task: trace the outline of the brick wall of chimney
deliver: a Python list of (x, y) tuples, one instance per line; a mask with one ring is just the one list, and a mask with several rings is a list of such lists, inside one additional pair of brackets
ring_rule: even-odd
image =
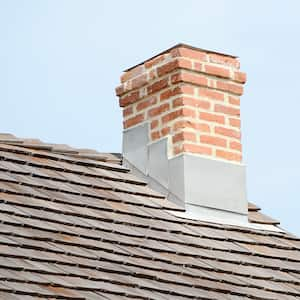
[(115, 89), (119, 99), (120, 105), (123, 109), (124, 130), (148, 121), (150, 125), (149, 137), (151, 141), (156, 141), (169, 135), (169, 153), (174, 156), (183, 153), (194, 153), (223, 160), (241, 162), (242, 158), (240, 123), (240, 97), (243, 93), (243, 85), (246, 81), (246, 74), (239, 71), (239, 62), (237, 58), (230, 56), (193, 48), (182, 45), (179, 45), (125, 72), (121, 77), (121, 85)]

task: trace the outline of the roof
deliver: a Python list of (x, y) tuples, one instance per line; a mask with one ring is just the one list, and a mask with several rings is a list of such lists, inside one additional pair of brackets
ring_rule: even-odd
[[(275, 231), (210, 223), (177, 217), (175, 212), (183, 210), (151, 189), (142, 181), (121, 165), (120, 156), (50, 144), (45, 144), (39, 141), (19, 139), (11, 135), (0, 135), (0, 299), (14, 300), (41, 299), (179, 299), (280, 299), (285, 300), (300, 299), (300, 239), (284, 231)], [(262, 214), (255, 205), (249, 204), (249, 222), (278, 226), (278, 222)]]

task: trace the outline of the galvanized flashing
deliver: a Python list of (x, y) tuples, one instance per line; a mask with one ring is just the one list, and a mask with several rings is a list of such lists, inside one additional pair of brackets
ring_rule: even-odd
[(167, 142), (165, 138), (154, 143), (149, 144), (148, 147), (148, 175), (152, 178), (153, 178), (166, 188), (168, 189), (169, 185), (169, 161), (167, 156), (168, 148)]
[(214, 160), (190, 154), (184, 154), (184, 164), (185, 194), (185, 203), (197, 205), (201, 202), (201, 206), (242, 214), (247, 214), (248, 210), (248, 203), (246, 197), (245, 165), (232, 164), (222, 161)]
[(148, 172), (147, 168), (148, 164), (148, 148), (149, 138), (148, 134), (149, 134), (148, 124), (144, 122), (144, 124), (134, 127), (123, 132), (123, 157), (131, 163), (136, 168), (142, 172), (142, 173), (147, 174)]
[(123, 136), (123, 150), (124, 164), (139, 176), (143, 177), (148, 183), (150, 187), (162, 193), (170, 200), (180, 205), (185, 208), (188, 214), (197, 215), (199, 219), (210, 218), (229, 221), (232, 220), (239, 223), (248, 222), (248, 203), (246, 193), (246, 171), (244, 165), (217, 160), (212, 159), (198, 155), (186, 153), (173, 157), (168, 157), (168, 139), (167, 137), (156, 142), (149, 143), (149, 123), (144, 124), (125, 130)]

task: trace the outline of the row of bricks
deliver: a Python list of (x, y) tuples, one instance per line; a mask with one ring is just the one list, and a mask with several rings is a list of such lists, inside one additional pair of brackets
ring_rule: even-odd
[[(174, 99), (180, 95), (184, 97), (188, 96), (190, 99), (194, 99), (194, 106), (197, 106), (197, 104), (208, 103), (203, 105), (210, 105), (211, 100), (216, 101), (224, 102), (234, 106), (240, 106), (240, 101), (239, 97), (232, 96), (209, 89), (205, 88), (196, 88), (192, 86), (185, 85), (179, 86), (162, 91), (159, 95), (154, 95), (138, 101), (129, 104), (124, 108), (123, 112), (123, 116), (126, 117), (134, 112), (138, 112), (151, 106), (155, 105), (159, 102), (168, 101)], [(135, 104), (137, 105), (130, 105)]]
[[(225, 148), (230, 148), (237, 151), (241, 151), (240, 133), (230, 129), (222, 127), (215, 127), (213, 131), (214, 135), (202, 133), (198, 133), (191, 131), (181, 131), (177, 133), (173, 131), (174, 127), (167, 126), (159, 130), (152, 130), (150, 137), (153, 142), (164, 137), (168, 135), (172, 135), (172, 143), (175, 144), (179, 142), (186, 141), (197, 143), (201, 143), (220, 147)], [(204, 126), (204, 124), (201, 125)]]
[[(191, 86), (180, 86), (182, 87), (177, 87), (169, 89), (163, 91), (158, 95), (151, 96), (142, 100), (135, 102), (137, 103), (136, 108), (136, 112), (138, 112), (149, 107), (157, 104), (159, 99), (160, 103), (167, 100), (171, 100), (179, 95), (184, 96), (185, 99), (190, 99), (189, 102), (194, 106), (200, 105), (200, 107), (202, 102), (203, 105), (210, 106), (211, 100), (219, 101), (227, 103), (231, 105), (235, 105), (240, 106), (240, 101), (239, 97), (232, 96), (212, 90), (204, 88), (195, 88)], [(124, 117), (132, 113), (130, 108), (126, 109), (125, 107), (124, 112)]]
[(198, 60), (193, 57), (183, 56), (175, 57), (170, 54), (166, 54), (160, 57), (164, 59), (157, 60), (158, 64), (153, 69), (153, 63), (151, 66), (152, 68), (147, 68), (147, 64), (145, 65), (140, 65), (127, 72), (121, 76), (121, 80), (122, 84), (116, 90), (118, 95), (123, 94), (126, 90), (141, 87), (148, 79), (148, 83), (149, 82), (165, 75), (178, 69), (186, 69), (198, 73), (202, 73), (218, 77), (230, 79), (239, 83), (246, 83), (246, 74), (232, 67), (225, 64), (221, 66), (211, 61), (202, 59)]
[(150, 71), (149, 74), (151, 74), (151, 78), (155, 79), (163, 76), (177, 69), (184, 69), (193, 71), (196, 73), (201, 73), (223, 78), (230, 79), (238, 83), (246, 83), (246, 74), (242, 72), (234, 70), (228, 67), (221, 67), (217, 65), (204, 63), (184, 58), (177, 58), (158, 67), (155, 69)]
[(124, 73), (121, 77), (121, 82), (123, 83), (136, 77), (149, 70), (164, 64), (172, 59), (185, 59), (197, 65), (197, 63), (207, 63), (216, 65), (216, 67), (220, 65), (234, 70), (238, 70), (240, 65), (238, 59), (225, 55), (210, 53), (202, 51), (184, 48), (179, 48), (171, 50), (169, 53), (162, 54), (155, 57), (131, 69)]
[[(150, 124), (150, 129), (153, 130), (157, 130), (167, 127), (165, 126), (172, 128), (173, 132), (180, 131), (186, 129), (194, 130), (199, 132), (210, 133), (214, 132), (214, 129), (217, 125), (217, 127), (221, 127), (204, 118), (208, 116), (206, 115), (203, 116), (205, 117), (198, 121), (193, 119), (188, 118), (184, 118), (179, 120), (176, 119), (172, 122), (167, 123), (169, 124), (162, 124), (162, 120), (158, 118), (159, 119), (153, 119)], [(237, 132), (240, 132), (240, 119), (233, 118), (229, 118), (229, 125), (227, 125), (227, 123), (225, 128), (232, 130), (232, 135), (235, 136)]]
[(224, 125), (227, 124), (234, 127), (239, 127), (240, 109), (235, 107), (228, 106), (219, 104), (215, 104), (212, 111), (208, 111), (209, 106), (204, 103), (198, 104), (194, 107), (189, 104), (185, 104), (189, 101), (182, 97), (173, 100), (172, 107), (170, 103), (165, 103), (155, 107), (151, 107), (137, 114), (133, 114), (133, 107), (126, 108), (125, 115), (126, 115), (123, 124), (125, 129), (136, 125), (146, 120), (152, 120), (156, 118), (161, 118), (162, 124), (165, 124), (176, 119), (186, 117), (210, 122)]
[(177, 155), (185, 152), (204, 155), (207, 156), (212, 156), (217, 158), (231, 161), (240, 162), (242, 161), (242, 157), (241, 153), (231, 151), (222, 149), (219, 149), (214, 147), (196, 144), (188, 143), (189, 142), (184, 142), (179, 145), (174, 146), (172, 150), (173, 155)]
[(139, 87), (135, 87), (134, 89), (129, 89), (127, 94), (120, 97), (120, 106), (123, 107), (140, 100), (155, 93), (156, 93), (168, 88), (175, 88), (174, 85), (182, 83), (194, 86), (195, 88), (199, 87), (206, 88), (201, 90), (206, 90), (208, 95), (217, 99), (222, 100), (224, 97), (224, 93), (228, 93), (232, 95), (236, 95), (239, 96), (243, 94), (243, 87), (241, 84), (237, 84), (227, 80), (221, 80), (214, 78), (210, 78), (202, 74), (198, 74), (186, 71), (179, 71), (159, 80), (149, 84), (147, 80), (143, 79), (138, 83)]
[(180, 142), (184, 140), (197, 143), (197, 142), (221, 147), (226, 148), (230, 148), (237, 151), (241, 152), (241, 145), (240, 141), (241, 137), (240, 131), (225, 127), (219, 126), (212, 126), (211, 124), (202, 122), (200, 123), (194, 123), (189, 120), (181, 120), (174, 123), (170, 125), (168, 124), (164, 126), (158, 126), (158, 119), (151, 122), (150, 140), (155, 141), (162, 138), (168, 135), (173, 136), (171, 140), (174, 144)]
[(214, 65), (201, 63), (184, 58), (177, 58), (171, 61), (170, 61), (155, 69), (146, 71), (144, 73), (132, 78), (131, 80), (123, 82), (123, 86), (119, 88), (121, 93), (141, 86), (147, 81), (155, 80), (164, 76), (176, 70), (180, 69), (184, 69), (188, 71), (192, 71), (196, 74), (210, 75), (214, 77), (218, 77), (222, 78), (229, 79), (238, 83), (246, 83), (246, 74), (242, 72), (233, 70), (233, 69), (226, 67), (222, 67)]
[[(188, 107), (194, 109), (200, 109), (212, 112), (221, 113), (226, 115), (239, 116), (240, 114), (240, 110), (239, 106), (231, 105), (231, 102), (227, 105), (224, 104), (214, 103), (210, 101), (199, 99), (192, 97), (182, 96), (172, 99), (171, 99), (164, 103), (158, 102), (157, 97), (152, 97), (146, 100), (130, 106), (124, 108), (123, 112), (123, 116), (125, 120), (129, 118), (134, 114), (145, 112), (149, 118), (156, 117), (154, 116), (160, 115), (167, 111), (171, 109), (175, 109), (179, 107)], [(220, 118), (220, 122), (224, 124)]]

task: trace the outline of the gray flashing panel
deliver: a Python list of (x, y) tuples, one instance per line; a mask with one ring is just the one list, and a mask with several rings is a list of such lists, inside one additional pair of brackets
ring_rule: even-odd
[(248, 204), (246, 194), (246, 185), (245, 166), (205, 158), (190, 154), (184, 154), (184, 167), (185, 189), (185, 202), (197, 205), (243, 214), (247, 214), (248, 210)]
[(187, 216), (188, 214), (191, 218), (195, 218), (200, 219), (204, 221), (211, 222), (217, 222), (221, 220), (225, 223), (229, 223), (233, 221), (236, 223), (247, 223), (248, 221), (248, 216), (244, 214), (241, 214), (229, 211), (226, 211), (218, 209), (210, 208), (192, 204), (186, 203), (186, 207), (185, 205)]
[(168, 189), (169, 183), (168, 157), (167, 154), (168, 149), (167, 146), (168, 146), (167, 139), (163, 139), (149, 145), (148, 148), (149, 157), (148, 158), (148, 175), (153, 178), (166, 188)]
[(170, 192), (176, 196), (176, 198), (181, 199), (182, 205), (185, 206), (186, 198), (185, 188), (184, 167), (184, 157), (185, 156), (181, 155), (174, 158), (170, 159), (169, 159), (168, 163), (169, 185), (168, 189), (169, 188)]
[(148, 172), (148, 151), (149, 135), (148, 137), (149, 131), (148, 124), (147, 123), (128, 129), (123, 132), (123, 157), (127, 160), (135, 167), (145, 174), (149, 173)]

